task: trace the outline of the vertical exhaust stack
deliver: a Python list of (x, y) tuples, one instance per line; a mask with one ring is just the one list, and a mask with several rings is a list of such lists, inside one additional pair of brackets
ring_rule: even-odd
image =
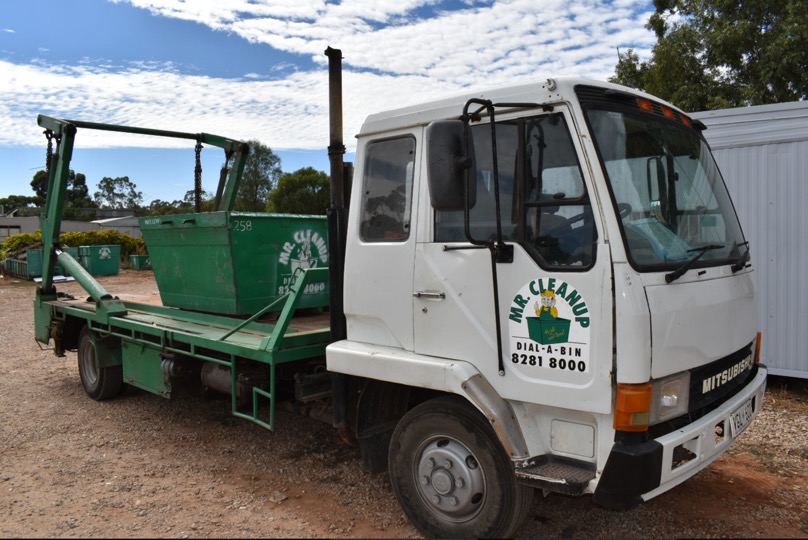
[(330, 165), (331, 183), (331, 201), (332, 207), (344, 209), (345, 204), (344, 195), (344, 167), (342, 158), (345, 152), (343, 137), (342, 98), (342, 54), (340, 49), (334, 49), (329, 46), (325, 52), (329, 59), (329, 103), (330, 141), (328, 149)]
[(343, 156), (345, 152), (343, 141), (342, 97), (342, 51), (329, 46), (324, 53), (329, 59), (329, 99), (330, 141), (328, 149), (330, 165), (331, 189), (331, 205), (327, 212), (328, 222), (330, 298), (330, 323), (332, 341), (345, 339), (347, 334), (343, 302), (345, 239), (347, 230), (345, 206), (345, 189)]
[[(327, 214), (328, 222), (330, 299), (330, 336), (332, 342), (347, 339), (347, 327), (344, 311), (343, 295), (344, 281), (344, 268), (347, 230), (345, 203), (346, 196), (345, 181), (345, 167), (343, 161), (345, 150), (343, 142), (341, 50), (329, 47), (324, 51), (329, 60), (329, 96), (330, 142), (328, 149), (330, 165), (331, 187), (331, 204)], [(347, 395), (348, 380), (344, 374), (331, 373), (332, 420), (341, 440), (349, 446), (357, 446), (358, 442), (354, 434), (354, 427), (348, 422), (347, 411), (348, 400)]]

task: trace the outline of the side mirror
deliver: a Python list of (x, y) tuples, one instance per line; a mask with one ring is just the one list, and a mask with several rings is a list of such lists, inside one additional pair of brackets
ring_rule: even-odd
[[(473, 143), (470, 138), (467, 142), (463, 122), (459, 120), (442, 120), (433, 122), (427, 126), (426, 133), (428, 183), (432, 207), (436, 210), (449, 211), (464, 210), (466, 202), (466, 189), (468, 189), (469, 209), (476, 204), (476, 170), (473, 155)], [(468, 178), (474, 179), (469, 183)]]

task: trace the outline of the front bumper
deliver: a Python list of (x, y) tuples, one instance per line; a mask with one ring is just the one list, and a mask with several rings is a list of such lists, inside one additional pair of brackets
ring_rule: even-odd
[(740, 433), (732, 434), (730, 427), (730, 416), (751, 399), (754, 419), (762, 408), (768, 370), (760, 363), (756, 374), (745, 387), (713, 411), (682, 428), (653, 440), (633, 445), (616, 443), (613, 447), (592, 498), (597, 504), (611, 508), (627, 508), (648, 500), (675, 487), (705, 468), (724, 453)]

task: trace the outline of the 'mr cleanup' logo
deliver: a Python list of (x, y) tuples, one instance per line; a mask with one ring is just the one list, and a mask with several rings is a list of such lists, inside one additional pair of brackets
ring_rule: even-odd
[(509, 310), (510, 357), (512, 367), (528, 376), (536, 376), (538, 370), (551, 370), (582, 373), (589, 371), (590, 319), (589, 309), (583, 296), (569, 284), (555, 278), (541, 278), (532, 281), (522, 287), (513, 298)]
[[(300, 270), (327, 266), (328, 260), (328, 252), (326, 238), (316, 231), (306, 229), (294, 232), (290, 241), (285, 242), (279, 255), (278, 262), (278, 280), (277, 289), (279, 295), (288, 293)], [(325, 292), (327, 286), (325, 282), (307, 284), (304, 294)]]

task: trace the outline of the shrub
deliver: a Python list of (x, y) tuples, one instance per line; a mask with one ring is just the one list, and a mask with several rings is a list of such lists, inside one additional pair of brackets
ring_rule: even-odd
[(4, 258), (13, 254), (29, 246), (36, 244), (41, 243), (41, 233), (38, 229), (35, 233), (23, 233), (10, 236), (0, 245), (0, 258)]
[[(121, 245), (121, 256), (124, 261), (129, 261), (129, 254), (142, 254), (146, 253), (144, 241), (140, 238), (133, 238), (114, 229), (102, 229), (93, 231), (79, 232), (63, 232), (60, 236), (60, 244), (65, 247), (75, 247), (91, 245)], [(41, 231), (37, 230), (34, 234), (22, 233), (8, 237), (0, 246), (0, 258), (5, 258), (25, 248), (42, 242)]]

